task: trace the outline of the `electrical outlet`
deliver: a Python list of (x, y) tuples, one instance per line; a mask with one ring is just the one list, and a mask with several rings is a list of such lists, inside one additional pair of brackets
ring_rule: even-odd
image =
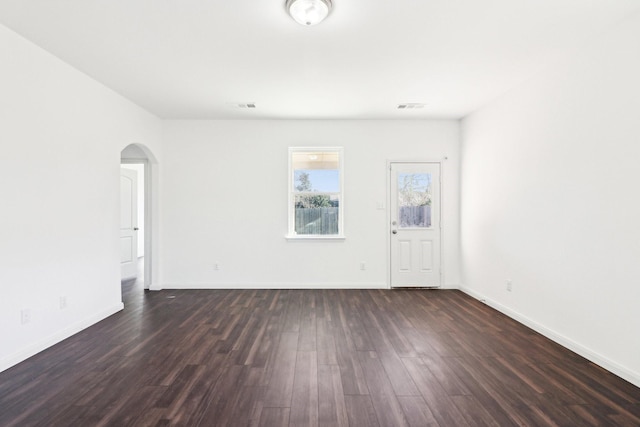
[(59, 299), (59, 308), (62, 310), (66, 308), (67, 306), (67, 300), (66, 296), (61, 296)]
[(512, 290), (512, 280), (507, 280), (506, 287), (507, 291), (511, 292)]
[(215, 263), (214, 266), (214, 270), (218, 271), (219, 270), (220, 270), (219, 264), (217, 263)]
[(21, 324), (24, 325), (31, 322), (31, 313), (30, 309), (22, 309), (21, 312)]
[(360, 265), (360, 270), (363, 270), (363, 272), (366, 268), (366, 264), (365, 262), (361, 262)]

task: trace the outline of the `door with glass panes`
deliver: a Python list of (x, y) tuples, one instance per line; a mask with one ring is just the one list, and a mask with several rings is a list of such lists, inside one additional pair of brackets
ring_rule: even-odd
[(391, 162), (390, 167), (390, 246), (391, 288), (412, 287), (439, 287), (441, 283), (441, 238), (440, 215), (440, 163), (419, 163)]

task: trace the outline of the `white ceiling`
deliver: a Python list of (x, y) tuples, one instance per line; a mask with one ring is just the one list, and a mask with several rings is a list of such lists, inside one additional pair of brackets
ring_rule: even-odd
[[(513, 87), (558, 58), (563, 52), (589, 40), (627, 16), (640, 10), (639, 0), (334, 0), (334, 9), (325, 22), (313, 27), (303, 27), (286, 14), (282, 0), (0, 0), (0, 22), (18, 33), (160, 117), (193, 119), (252, 118), (371, 119), (463, 117)], [(427, 103), (423, 109), (397, 110), (398, 103)], [(256, 103), (256, 109), (230, 107), (231, 103)]]

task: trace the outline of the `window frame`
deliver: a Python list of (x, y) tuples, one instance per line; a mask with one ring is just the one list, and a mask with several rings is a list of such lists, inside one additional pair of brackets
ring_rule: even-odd
[[(287, 205), (288, 213), (288, 231), (285, 237), (289, 240), (345, 240), (344, 227), (344, 208), (345, 204), (344, 183), (344, 147), (322, 147), (314, 146), (312, 147), (288, 147), (288, 201)], [(339, 157), (339, 193), (319, 193), (322, 194), (339, 194), (338, 233), (329, 235), (311, 234), (297, 234), (295, 231), (295, 199), (296, 195), (305, 194), (304, 192), (298, 192), (294, 191), (294, 186), (293, 153), (304, 153), (306, 152), (337, 152)]]

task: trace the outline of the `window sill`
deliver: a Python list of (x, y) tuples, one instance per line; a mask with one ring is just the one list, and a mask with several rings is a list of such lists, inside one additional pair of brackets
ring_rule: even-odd
[(316, 240), (335, 241), (343, 241), (347, 238), (343, 235), (332, 235), (328, 236), (318, 235), (294, 235), (289, 234), (285, 235), (285, 240), (296, 241)]

